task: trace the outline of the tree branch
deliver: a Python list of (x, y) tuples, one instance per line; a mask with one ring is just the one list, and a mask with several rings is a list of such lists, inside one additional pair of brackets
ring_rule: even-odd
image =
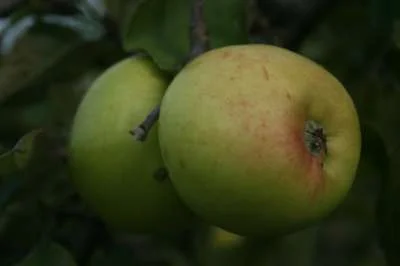
[[(204, 0), (192, 0), (191, 29), (191, 36), (190, 40), (191, 44), (191, 49), (189, 57), (189, 61), (208, 50), (209, 48), (208, 38), (203, 13)], [(158, 105), (150, 112), (142, 123), (131, 130), (130, 132), (134, 137), (138, 141), (145, 141), (149, 132), (153, 126), (158, 120), (160, 112), (160, 106)]]
[(204, 14), (203, 10), (204, 4), (204, 0), (192, 0), (192, 4), (191, 27), (191, 46), (190, 59), (192, 59), (203, 53), (209, 49), (208, 37), (207, 32), (206, 25), (204, 19)]

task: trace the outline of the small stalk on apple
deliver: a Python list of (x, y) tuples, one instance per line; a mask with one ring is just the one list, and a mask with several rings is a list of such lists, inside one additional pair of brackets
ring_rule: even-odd
[(305, 127), (305, 144), (311, 154), (315, 156), (320, 156), (324, 157), (327, 152), (326, 138), (323, 127), (318, 123), (316, 121), (310, 120), (306, 122)]
[[(204, 20), (203, 8), (204, 4), (204, 0), (192, 0), (191, 29), (191, 49), (190, 54), (188, 60), (189, 61), (195, 58), (210, 49), (208, 39), (207, 31)], [(160, 106), (158, 105), (150, 112), (141, 124), (130, 131), (130, 132), (134, 137), (136, 141), (142, 142), (146, 140), (147, 136), (154, 124), (158, 121), (160, 110)]]
[(130, 133), (134, 136), (137, 141), (141, 141), (142, 142), (146, 140), (147, 136), (154, 124), (158, 121), (160, 111), (160, 107), (158, 104), (146, 117), (143, 122), (130, 131)]

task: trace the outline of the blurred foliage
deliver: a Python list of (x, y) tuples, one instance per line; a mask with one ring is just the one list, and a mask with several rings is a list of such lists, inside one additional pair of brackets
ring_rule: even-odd
[(190, 2), (185, 0), (148, 0), (146, 1), (138, 1), (137, 5), (131, 6), (131, 12), (124, 11), (125, 16), (124, 23), (122, 27), (122, 36), (125, 50), (130, 51), (135, 50), (143, 50), (150, 54), (161, 68), (169, 71), (176, 70), (181, 66), (183, 60), (189, 56), (189, 38), (190, 12)]
[(66, 250), (60, 245), (56, 243), (39, 243), (39, 245), (33, 249), (33, 251), (23, 260), (16, 265), (21, 266), (35, 266), (48, 265), (71, 266), (76, 266), (76, 264), (71, 256), (67, 250)]
[(204, 0), (204, 18), (207, 29), (210, 47), (213, 48), (234, 44), (248, 43), (248, 12), (245, 12), (249, 7), (248, 1), (242, 0), (227, 0), (223, 1)]
[(194, 228), (192, 234), (182, 235), (172, 239), (162, 239), (149, 236), (122, 236), (105, 227), (100, 219), (87, 208), (69, 182), (65, 148), (72, 119), (82, 96), (93, 80), (108, 67), (119, 60), (136, 52), (148, 53), (161, 68), (173, 74), (189, 60), (194, 46), (193, 32), (199, 22), (193, 19), (193, 8), (188, 1), (174, 0), (112, 0), (97, 1), (28, 0), (24, 1), (2, 1), (0, 5), (0, 207), (0, 265), (122, 265), (202, 265), (207, 266), (220, 265), (348, 266), (400, 266), (400, 257), (397, 252), (400, 246), (400, 181), (400, 152), (400, 2), (396, 0), (254, 0), (217, 1), (204, 0), (203, 12), (207, 35), (197, 39), (205, 42), (204, 47), (215, 47), (232, 44), (252, 42), (270, 43), (290, 48), (322, 64), (344, 83), (354, 100), (362, 121), (363, 149), (359, 170), (353, 187), (343, 204), (329, 217), (321, 223), (278, 239), (263, 240), (242, 238), (206, 225)]

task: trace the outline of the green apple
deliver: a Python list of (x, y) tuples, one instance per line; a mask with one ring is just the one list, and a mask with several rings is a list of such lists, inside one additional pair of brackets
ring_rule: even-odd
[(185, 66), (170, 84), (162, 100), (158, 130), (162, 155), (173, 184), (183, 201), (200, 217), (212, 224), (239, 235), (254, 235), (271, 236), (295, 231), (315, 223), (330, 214), (341, 202), (351, 187), (357, 170), (361, 147), (361, 136), (358, 115), (351, 98), (341, 83), (324, 68), (301, 55), (279, 47), (259, 44), (248, 44), (223, 47), (206, 52)]
[(96, 79), (83, 98), (76, 113), (71, 130), (69, 148), (69, 160), (72, 181), (84, 200), (103, 218), (106, 223), (115, 229), (133, 233), (147, 233), (168, 231), (185, 228), (191, 215), (188, 210), (179, 199), (168, 178), (161, 179), (157, 175), (164, 166), (159, 147), (156, 124), (144, 142), (136, 141), (130, 133), (131, 129), (140, 124), (152, 109), (160, 103), (168, 83), (161, 71), (146, 57), (136, 57), (122, 60), (109, 68), (102, 75)]
[(210, 234), (210, 246), (214, 248), (230, 249), (236, 246), (238, 246), (244, 241), (244, 237), (227, 231), (217, 227), (213, 226), (211, 226), (209, 234)]
[(246, 238), (239, 235), (237, 235), (214, 226), (210, 226), (202, 232), (202, 241), (198, 244), (200, 244), (197, 249), (197, 253), (196, 264), (203, 266), (212, 266), (216, 265), (221, 266), (239, 266), (250, 265), (247, 259), (247, 252), (245, 244)]

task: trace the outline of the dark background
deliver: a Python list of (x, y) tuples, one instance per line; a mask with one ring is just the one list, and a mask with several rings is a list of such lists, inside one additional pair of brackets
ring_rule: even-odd
[[(144, 0), (140, 1), (118, 0), (99, 1), (35, 0), (0, 0), (0, 168), (0, 265), (154, 265), (189, 266), (193, 265), (326, 266), (399, 266), (400, 262), (397, 253), (400, 249), (400, 191), (398, 183), (400, 144), (400, 0), (203, 0), (197, 1), (175, 0)], [(100, 219), (84, 206), (68, 179), (66, 161), (68, 157), (65, 150), (72, 119), (82, 96), (93, 80), (107, 68), (119, 60), (139, 51), (148, 53), (160, 67), (172, 76), (191, 58), (207, 49), (239, 43), (267, 43), (282, 46), (302, 54), (320, 63), (334, 74), (347, 88), (357, 107), (362, 125), (363, 145), (361, 161), (355, 183), (344, 203), (327, 219), (302, 231), (277, 239), (260, 242), (240, 239), (211, 231), (195, 230), (176, 239), (162, 239), (149, 236), (117, 235), (105, 229)]]

